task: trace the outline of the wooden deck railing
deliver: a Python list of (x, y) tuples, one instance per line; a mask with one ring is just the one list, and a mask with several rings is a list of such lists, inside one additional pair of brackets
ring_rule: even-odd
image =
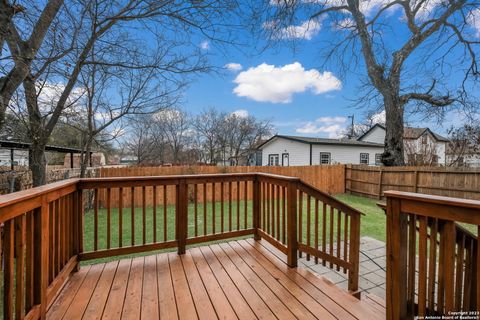
[[(250, 173), (246, 174), (187, 175), (179, 176), (102, 178), (94, 179), (73, 179), (0, 197), (0, 223), (3, 227), (0, 245), (4, 319), (23, 318), (33, 319), (44, 318), (46, 311), (80, 261), (177, 247), (179, 255), (185, 253), (186, 246), (211, 241), (250, 235), (267, 240), (287, 255), (287, 262), (292, 267), (296, 266), (299, 253), (304, 253), (327, 266), (349, 273), (349, 291), (358, 291), (358, 271), (360, 212), (295, 178), (264, 174)], [(146, 206), (147, 195), (154, 205)]]
[[(478, 237), (480, 233), (480, 201), (467, 200), (394, 191), (385, 192), (387, 199), (386, 209), (387, 213), (387, 319), (411, 319), (415, 316), (438, 315), (446, 315), (456, 311), (480, 311), (480, 267), (479, 269), (480, 253), (478, 249)], [(469, 224), (476, 232), (471, 232), (457, 223)]]

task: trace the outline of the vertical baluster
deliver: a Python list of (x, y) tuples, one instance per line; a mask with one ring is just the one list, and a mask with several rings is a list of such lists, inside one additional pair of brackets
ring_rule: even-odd
[(276, 230), (277, 240), (281, 241), (281, 231), (280, 227), (281, 223), (280, 210), (280, 192), (281, 186), (277, 185), (279, 186), (276, 186), (276, 226)]
[(167, 195), (168, 197), (167, 188), (169, 186), (165, 185), (163, 187), (163, 218), (164, 236), (164, 240), (166, 243), (168, 236), (168, 225), (167, 214), (168, 202)]
[(268, 226), (267, 219), (267, 194), (266, 183), (264, 182), (262, 182), (262, 225), (262, 229), (263, 231), (267, 231)]
[(240, 230), (240, 182), (238, 181), (236, 182), (237, 190), (237, 212), (236, 210), (237, 216), (236, 215), (237, 220), (237, 230)]
[[(348, 247), (349, 243), (348, 232), (348, 224), (349, 216), (350, 215), (346, 214), (344, 216), (344, 226), (343, 249), (343, 260), (345, 261), (349, 261), (348, 256)], [(344, 266), (343, 271), (345, 273), (347, 273), (347, 270)]]
[(408, 264), (407, 292), (407, 300), (408, 314), (413, 316), (414, 311), (415, 297), (415, 274), (416, 252), (416, 216), (413, 214), (409, 214), (408, 217)]
[(23, 319), (24, 315), (24, 283), (25, 249), (25, 215), (22, 215), (15, 218), (15, 225), (16, 233), (15, 237), (16, 255), (16, 273), (15, 271), (16, 279), (15, 287), (16, 289), (16, 300), (15, 313), (16, 319)]
[(475, 286), (474, 279), (474, 274), (476, 270), (473, 268), (474, 266), (472, 263), (475, 258), (474, 255), (474, 244), (475, 240), (473, 239), (466, 239), (465, 250), (466, 248), (465, 265), (465, 275), (463, 283), (463, 296), (462, 309), (467, 310), (475, 307), (473, 302), (472, 295), (471, 295), (474, 284)]
[(207, 235), (207, 185), (205, 182), (203, 185), (203, 202), (204, 206), (203, 219), (203, 227), (204, 231), (203, 234), (206, 235)]
[(131, 187), (131, 245), (134, 246), (135, 244), (135, 188), (133, 187)]
[[(62, 224), (60, 208), (60, 200), (57, 199), (56, 201), (51, 203), (50, 205), (54, 205), (54, 210), (56, 218), (55, 219), (56, 221), (55, 225), (56, 249), (55, 247), (56, 253), (56, 262), (55, 266), (52, 267), (55, 268), (55, 276), (60, 271), (61, 261), (61, 224)], [(97, 222), (96, 224), (98, 229), (98, 202), (97, 204)], [(97, 240), (98, 238), (98, 232), (97, 234)]]
[(287, 262), (288, 266), (293, 267), (297, 267), (297, 259), (298, 245), (297, 232), (298, 228), (296, 224), (297, 224), (297, 196), (298, 184), (293, 182), (289, 182), (288, 189), (288, 210), (287, 233), (288, 231), (287, 240)]
[[(314, 229), (314, 245), (316, 250), (318, 250), (319, 246), (319, 235), (318, 231), (319, 225), (319, 200), (315, 198), (314, 200), (315, 204), (315, 208)], [(318, 264), (318, 257), (315, 257), (315, 263)]]
[(229, 185), (229, 219), (229, 231), (232, 231), (232, 197), (232, 191), (233, 193), (232, 187), (232, 183), (230, 180)]
[(275, 195), (276, 185), (273, 185), (272, 183), (270, 191), (270, 195), (271, 215), (271, 234), (274, 239), (276, 237), (275, 228)]
[(145, 246), (146, 242), (146, 201), (146, 188), (144, 185), (142, 188), (142, 231), (143, 243)]
[[(331, 205), (330, 207), (330, 223), (329, 246), (329, 254), (333, 256), (334, 252), (333, 254), (334, 243), (333, 245), (334, 239), (334, 209)], [(333, 264), (334, 263), (330, 262), (330, 268), (333, 268)]]
[(15, 243), (14, 236), (14, 224), (13, 220), (8, 220), (4, 222), (4, 268), (3, 277), (4, 275), (3, 284), (4, 289), (3, 296), (4, 303), (3, 301), (4, 320), (13, 319), (14, 305), (14, 295), (15, 297), (14, 288), (14, 261), (15, 257), (14, 252), (14, 247)]
[[(34, 229), (33, 212), (31, 211), (26, 214), (26, 263), (25, 261), (26, 276), (25, 291), (26, 289), (25, 306), (25, 310), (29, 310), (34, 306), (33, 299), (33, 294), (34, 268), (35, 268), (33, 259), (34, 259), (33, 251), (35, 243), (34, 242)], [(52, 255), (54, 258), (55, 254), (53, 249)], [(49, 267), (53, 271), (53, 265)], [(50, 229), (51, 232), (54, 229)]]
[(123, 189), (121, 186), (119, 189), (118, 214), (118, 222), (119, 220), (118, 229), (118, 236), (119, 246), (121, 249), (123, 242)]
[(443, 314), (444, 313), (445, 283), (445, 274), (444, 267), (443, 263), (445, 258), (445, 248), (444, 225), (444, 221), (440, 220), (438, 222), (438, 232), (440, 241), (439, 242), (438, 275), (437, 298), (437, 311)]
[(476, 269), (473, 270), (476, 270), (476, 293), (477, 297), (476, 306), (476, 310), (480, 310), (480, 273), (479, 269), (480, 265), (480, 240), (480, 226), (478, 226), (477, 229), (477, 246)]
[(216, 183), (214, 182), (211, 184), (212, 188), (212, 234), (215, 234), (216, 232)]
[(50, 218), (49, 222), (50, 226), (50, 230), (52, 230), (49, 235), (49, 260), (50, 264), (49, 273), (49, 281), (52, 282), (56, 275), (55, 271), (56, 257), (56, 250), (57, 244), (55, 240), (55, 226), (56, 228), (55, 217), (54, 203), (53, 201), (49, 207), (49, 214)]
[(427, 237), (428, 239), (427, 230), (427, 217), (420, 216), (418, 217), (419, 223), (419, 249), (418, 254), (419, 262), (418, 285), (418, 316), (422, 317), (426, 315), (426, 308), (427, 278)]
[(224, 233), (224, 183), (223, 180), (220, 184), (220, 189), (221, 187), (220, 194), (221, 201), (220, 202), (221, 210), (220, 214), (221, 212), (221, 233)]
[[(336, 255), (340, 260), (341, 254), (341, 237), (342, 213), (338, 208), (337, 213), (337, 249)], [(340, 266), (337, 264), (336, 268), (338, 272), (339, 270), (340, 272)]]
[(107, 200), (106, 198), (107, 204), (107, 231), (106, 229), (107, 236), (106, 234), (107, 240), (106, 238), (107, 245), (107, 249), (110, 249), (111, 245), (111, 189), (109, 188), (107, 188)]
[(438, 222), (436, 218), (432, 218), (430, 224), (430, 237), (429, 248), (430, 252), (429, 261), (428, 284), (428, 302), (429, 314), (432, 313), (435, 307), (435, 303), (434, 299), (436, 287), (436, 274), (437, 260), (436, 256), (437, 250), (437, 238)]
[[(303, 201), (304, 195), (303, 197), (303, 192), (299, 190), (298, 203), (299, 203), (298, 218), (298, 243), (304, 243), (303, 238)], [(302, 252), (299, 251), (299, 256), (301, 259), (302, 255)]]
[[(326, 242), (327, 234), (326, 223), (327, 225), (327, 210), (326, 203), (323, 203), (323, 207), (322, 226), (322, 252), (327, 252)], [(322, 265), (326, 267), (326, 263), (325, 259), (322, 259)]]
[(286, 243), (286, 222), (287, 208), (287, 204), (286, 187), (283, 187), (282, 189), (283, 195), (283, 199), (282, 204), (283, 208), (282, 213), (282, 241), (285, 245)]
[(248, 227), (248, 189), (248, 181), (244, 181), (244, 229), (247, 229)]
[(464, 264), (465, 242), (465, 234), (460, 232), (457, 236), (457, 245), (458, 243), (456, 258), (456, 268), (455, 291), (455, 310), (460, 311), (462, 307), (462, 285), (464, 273)]
[(152, 190), (153, 200), (152, 208), (153, 228), (152, 230), (153, 234), (153, 243), (157, 243), (157, 186), (155, 185)]
[(194, 186), (194, 233), (195, 237), (198, 237), (198, 184), (195, 183)]
[(455, 298), (454, 294), (455, 282), (454, 276), (455, 272), (455, 260), (456, 238), (456, 229), (454, 221), (446, 221), (443, 227), (443, 232), (442, 236), (445, 238), (444, 245), (444, 261), (440, 262), (444, 264), (445, 290), (445, 313), (448, 314), (455, 310)]
[[(309, 195), (307, 195), (307, 213), (306, 220), (307, 218), (306, 234), (307, 240), (306, 238), (306, 243), (307, 247), (310, 247), (311, 245), (311, 196)], [(310, 261), (310, 254), (307, 253), (306, 256), (307, 261)]]

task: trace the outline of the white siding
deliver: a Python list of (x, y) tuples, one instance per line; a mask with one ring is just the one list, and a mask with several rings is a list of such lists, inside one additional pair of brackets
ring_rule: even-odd
[(335, 163), (346, 164), (360, 164), (360, 153), (369, 153), (369, 165), (375, 165), (375, 154), (379, 153), (380, 155), (383, 151), (384, 147), (372, 147), (370, 146), (366, 147), (362, 146), (344, 145), (313, 145), (312, 154), (312, 164), (316, 165), (320, 164), (320, 152), (327, 152), (331, 154), (331, 164), (337, 164)]
[(382, 128), (378, 126), (377, 126), (374, 128), (363, 137), (362, 137), (361, 141), (384, 144), (383, 143), (385, 142), (385, 130)]
[(269, 158), (269, 154), (279, 154), (279, 162), (281, 166), (282, 160), (282, 153), (289, 153), (289, 166), (301, 166), (310, 164), (310, 148), (309, 144), (293, 141), (286, 139), (277, 137), (265, 145), (262, 149), (262, 165), (267, 167)]
[[(382, 147), (344, 145), (312, 144), (312, 165), (316, 165), (320, 164), (320, 152), (327, 152), (331, 154), (331, 163), (352, 164), (360, 164), (360, 153), (369, 153), (369, 165), (375, 165), (375, 154), (384, 152)], [(281, 166), (282, 160), (282, 153), (289, 153), (289, 166), (297, 166), (310, 165), (310, 146), (308, 143), (304, 143), (281, 138), (276, 138), (265, 145), (262, 149), (262, 165), (267, 167), (268, 163), (269, 154), (279, 154), (279, 163)]]

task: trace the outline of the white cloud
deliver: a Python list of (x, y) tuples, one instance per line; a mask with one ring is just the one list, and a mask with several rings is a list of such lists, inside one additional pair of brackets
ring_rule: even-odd
[[(301, 25), (293, 26), (294, 25), (279, 29), (276, 33), (274, 37), (282, 39), (301, 39), (310, 40), (321, 31), (321, 22), (314, 20), (306, 20)], [(265, 25), (269, 28), (269, 24)]]
[(320, 117), (314, 121), (310, 121), (305, 123), (300, 127), (296, 129), (296, 133), (309, 134), (326, 134), (330, 138), (336, 138), (340, 137), (344, 130), (346, 124), (347, 118), (339, 116), (333, 117)]
[(286, 103), (290, 103), (294, 93), (301, 93), (308, 90), (317, 95), (328, 92), (341, 89), (341, 81), (330, 72), (326, 71), (322, 73), (314, 69), (307, 70), (298, 62), (279, 67), (264, 63), (256, 67), (249, 68), (249, 69), (240, 73), (234, 81), (237, 85), (233, 91), (237, 96), (246, 97), (259, 102)]
[(241, 64), (237, 63), (228, 63), (223, 67), (231, 71), (237, 72), (235, 71), (240, 71), (244, 68), (243, 67)]
[(249, 112), (247, 110), (243, 109), (239, 109), (237, 110), (232, 112), (231, 114), (236, 116), (240, 118), (247, 118), (249, 116)]
[(472, 11), (471, 11), (467, 17), (468, 24), (475, 30), (476, 36), (478, 38), (480, 38), (480, 8), (478, 8)]
[(209, 50), (210, 48), (210, 42), (207, 40), (205, 40), (200, 43), (200, 48), (203, 50)]
[(386, 112), (384, 109), (383, 111), (373, 114), (369, 116), (369, 119), (372, 124), (385, 124), (386, 120)]

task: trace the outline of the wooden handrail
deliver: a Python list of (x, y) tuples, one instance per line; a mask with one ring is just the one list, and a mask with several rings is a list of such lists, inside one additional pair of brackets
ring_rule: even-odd
[[(249, 235), (269, 241), (287, 255), (288, 266), (296, 267), (299, 253), (303, 252), (326, 264), (349, 271), (349, 289), (355, 293), (358, 288), (358, 262), (361, 212), (296, 178), (262, 173), (242, 173), (235, 174), (181, 175), (71, 179), (7, 195), (0, 196), (0, 221), (4, 226), (4, 235), (0, 242), (4, 258), (4, 319), (21, 318), (37, 319), (45, 317), (46, 311), (67, 280), (70, 273), (78, 269), (80, 261), (177, 247), (179, 255), (185, 253), (186, 245)], [(308, 236), (315, 237), (313, 241), (302, 239), (302, 219), (310, 219), (310, 214), (303, 209), (303, 196), (316, 201), (317, 217), (319, 200), (330, 208), (329, 217), (337, 217), (336, 238), (330, 232), (330, 241), (336, 241), (336, 246), (340, 249), (340, 241), (344, 241), (343, 250), (333, 253), (331, 243), (328, 252), (324, 244), (320, 249), (320, 244), (326, 241), (326, 233), (314, 232)], [(87, 222), (93, 226), (92, 234), (85, 235), (84, 227)], [(130, 237), (123, 233), (128, 221)], [(315, 209), (308, 204), (309, 211)], [(149, 216), (153, 220), (147, 223)], [(24, 267), (26, 272), (20, 272)]]
[[(415, 316), (442, 315), (457, 311), (476, 311), (480, 309), (480, 271), (478, 267), (480, 260), (480, 250), (478, 250), (478, 239), (480, 235), (480, 201), (468, 200), (395, 191), (386, 191), (387, 235), (387, 319), (409, 319)], [(477, 234), (472, 233), (457, 223), (465, 223), (477, 226)]]

